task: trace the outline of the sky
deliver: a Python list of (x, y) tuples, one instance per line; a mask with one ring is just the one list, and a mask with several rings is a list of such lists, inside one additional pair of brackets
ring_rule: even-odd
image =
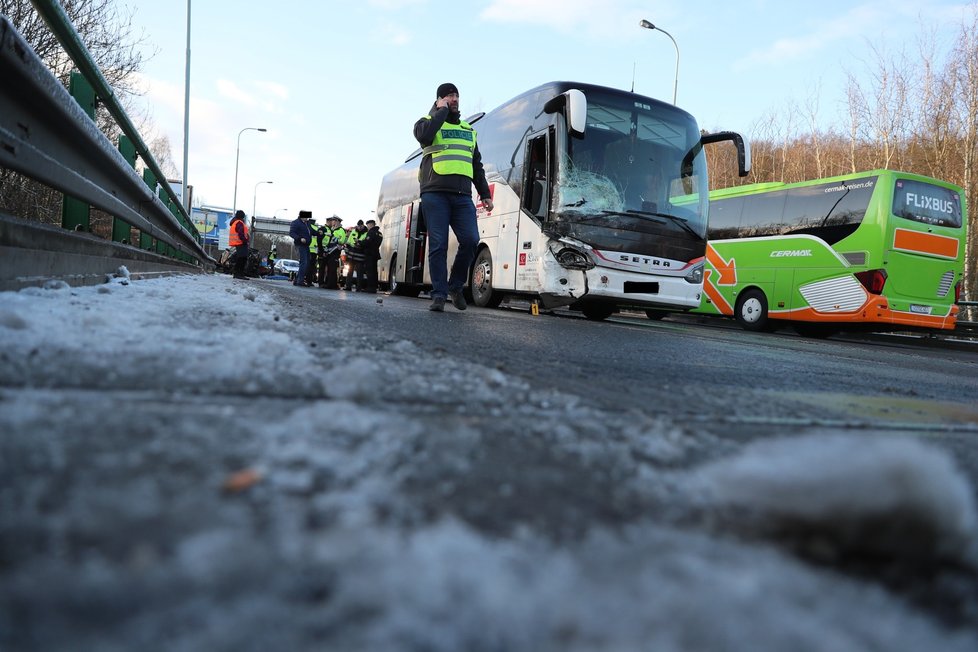
[[(151, 649), (164, 640), (174, 649), (256, 649), (273, 631), (280, 649), (508, 650), (512, 651), (683, 650), (958, 652), (978, 650), (975, 628), (948, 626), (880, 583), (804, 561), (779, 534), (801, 525), (829, 559), (838, 545), (869, 546), (884, 559), (931, 563), (936, 553), (969, 578), (978, 564), (978, 523), (973, 486), (935, 439), (865, 432), (795, 431), (743, 444), (662, 419), (644, 420), (634, 412), (611, 414), (559, 389), (532, 392), (524, 379), (463, 359), (425, 352), (421, 343), (393, 338), (365, 346), (357, 322), (332, 313), (314, 328), (330, 332), (330, 346), (311, 350), (295, 299), (269, 290), (273, 280), (238, 282), (225, 275), (189, 275), (135, 281), (123, 267), (104, 285), (72, 288), (60, 280), (0, 296), (0, 537), (17, 541), (4, 549), (25, 559), (0, 566), (0, 608), (0, 632), (23, 637), (28, 621), (40, 627), (29, 649)], [(576, 472), (611, 474), (618, 495), (647, 504), (652, 513), (625, 526), (591, 522), (587, 536), (554, 540), (528, 522), (509, 536), (485, 533), (458, 518), (424, 519), (424, 492), (405, 489), (459, 474), (488, 459), (485, 436), (546, 434), (555, 459), (573, 459)], [(219, 487), (231, 463), (252, 471), (253, 503), (223, 499)], [(430, 410), (431, 387), (491, 386), (491, 397), (470, 392), (453, 408)], [(653, 514), (660, 501), (698, 516), (677, 527)], [(235, 342), (250, 342), (247, 374), (242, 374), (241, 356), (227, 354), (232, 315)], [(328, 599), (305, 599), (321, 577), (328, 577)], [(259, 528), (247, 516), (261, 504), (270, 510)], [(312, 631), (318, 644), (301, 646), (295, 639)], [(497, 417), (472, 420), (476, 406)], [(309, 528), (309, 515), (321, 515), (322, 527)], [(63, 552), (72, 540), (85, 554)], [(476, 432), (490, 422), (501, 432)], [(363, 309), (384, 310), (370, 298)]]
[[(461, 2), (430, 0), (300, 1), (215, 0), (191, 3), (189, 178), (198, 204), (242, 208), (247, 214), (294, 218), (300, 210), (311, 210), (316, 217), (338, 214), (348, 224), (375, 211), (382, 175), (398, 166), (417, 146), (410, 129), (429, 110), (438, 85), (449, 80), (460, 89), (462, 115), (490, 110), (522, 92), (547, 81), (570, 80), (623, 88), (671, 102), (678, 75), (677, 104), (697, 117), (701, 128), (735, 130), (747, 135), (765, 117), (793, 102), (804, 104), (815, 95), (822, 124), (841, 124), (847, 74), (868, 77), (874, 60), (873, 48), (894, 53), (906, 46), (912, 53), (919, 33), (933, 33), (945, 52), (955, 37), (969, 3), (951, 0), (827, 0), (817, 3), (766, 0), (668, 2), (664, 0), (485, 0)], [(142, 106), (160, 132), (169, 137), (177, 170), (183, 169), (187, 8), (180, 2), (119, 0), (145, 39), (140, 48), (150, 59), (144, 67)], [(638, 27), (645, 18), (670, 33), (676, 45), (663, 33)], [(268, 132), (240, 131), (252, 127), (266, 128)]]

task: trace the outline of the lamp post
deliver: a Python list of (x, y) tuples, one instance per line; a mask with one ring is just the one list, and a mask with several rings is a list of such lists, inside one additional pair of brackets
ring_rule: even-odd
[(264, 128), (258, 128), (250, 127), (240, 130), (237, 139), (236, 163), (235, 172), (235, 179), (232, 214), (236, 212), (237, 208), (236, 202), (236, 198), (238, 182), (238, 175), (240, 152), (240, 139), (242, 134), (246, 131), (253, 130), (261, 132), (265, 132), (268, 130)]
[(185, 92), (184, 121), (183, 164), (183, 183), (182, 196), (185, 209), (189, 215), (191, 209), (191, 205), (188, 189), (189, 132), (190, 88), (191, 58), (191, 0), (187, 0), (187, 23), (186, 34), (187, 38), (186, 51)]
[(678, 45), (672, 35), (647, 20), (644, 19), (640, 21), (640, 27), (652, 30), (658, 30), (667, 36), (672, 42), (676, 50), (676, 68), (674, 86), (674, 93), (673, 104), (676, 105), (677, 99), (680, 53)]

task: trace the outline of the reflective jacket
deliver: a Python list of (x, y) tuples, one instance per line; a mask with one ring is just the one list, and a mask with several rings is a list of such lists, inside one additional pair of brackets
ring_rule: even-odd
[[(436, 132), (431, 145), (423, 149), (423, 155), (431, 157), (433, 171), (440, 175), (457, 174), (465, 176), (471, 179), (473, 175), (473, 155), (476, 144), (476, 132), (465, 120), (459, 120), (459, 124), (455, 125), (445, 122)], [(426, 118), (431, 119), (430, 115)]]
[(417, 121), (414, 127), (414, 135), (425, 153), (421, 161), (419, 172), (420, 192), (447, 192), (466, 195), (471, 195), (473, 184), (481, 198), (486, 199), (491, 197), (483, 166), (475, 130), (467, 123), (459, 118), (457, 113), (451, 114), (447, 107), (437, 109), (433, 106), (429, 114)]
[(235, 247), (246, 245), (248, 242), (248, 228), (243, 219), (232, 220), (230, 225), (229, 240), (229, 247)]
[(338, 251), (341, 246), (347, 243), (347, 231), (341, 227), (336, 227), (335, 229), (327, 230), (326, 234), (323, 239), (325, 253), (328, 255)]

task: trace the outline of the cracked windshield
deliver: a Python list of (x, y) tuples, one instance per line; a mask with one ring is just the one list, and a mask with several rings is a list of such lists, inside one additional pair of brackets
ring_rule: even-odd
[(706, 235), (707, 189), (701, 182), (706, 173), (704, 154), (700, 149), (683, 171), (683, 159), (697, 145), (700, 137), (695, 121), (684, 113), (670, 108), (622, 99), (589, 97), (586, 133), (584, 139), (570, 139), (568, 147), (570, 159), (563, 162), (558, 189), (558, 219), (571, 221), (592, 220), (602, 217), (619, 229), (645, 228), (640, 222), (672, 223), (672, 230), (683, 230), (701, 238)]

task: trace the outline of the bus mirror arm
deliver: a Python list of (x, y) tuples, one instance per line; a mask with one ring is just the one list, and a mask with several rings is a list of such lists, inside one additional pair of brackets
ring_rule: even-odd
[(701, 136), (698, 146), (694, 146), (686, 156), (683, 161), (683, 174), (686, 175), (687, 167), (691, 175), (692, 159), (696, 156), (703, 145), (726, 141), (733, 141), (738, 153), (738, 172), (740, 177), (745, 177), (751, 172), (751, 155), (749, 145), (738, 132), (724, 131)]

